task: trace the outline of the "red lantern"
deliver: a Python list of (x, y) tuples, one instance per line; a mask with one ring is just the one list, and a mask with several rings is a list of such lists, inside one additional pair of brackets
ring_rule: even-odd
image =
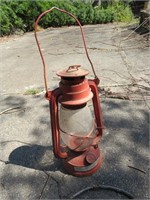
[[(44, 76), (46, 92), (46, 99), (48, 99), (50, 107), (51, 124), (53, 144), (53, 148), (54, 154), (57, 158), (62, 158), (65, 169), (71, 174), (77, 176), (85, 176), (93, 174), (97, 169), (101, 166), (102, 158), (99, 147), (99, 142), (102, 135), (102, 120), (101, 113), (99, 96), (97, 87), (99, 80), (96, 75), (93, 65), (89, 57), (87, 50), (83, 32), (80, 22), (76, 18), (75, 16), (68, 12), (58, 8), (54, 7), (46, 11), (39, 16), (35, 24), (35, 36), (41, 57), (43, 62), (44, 70)], [(89, 71), (82, 69), (80, 65), (75, 65), (71, 66), (66, 69), (58, 71), (57, 74), (61, 79), (58, 88), (54, 89), (53, 91), (49, 91), (47, 87), (45, 64), (41, 50), (38, 41), (36, 32), (38, 23), (41, 17), (47, 13), (53, 11), (51, 10), (55, 9), (64, 13), (68, 14), (76, 20), (80, 27), (82, 35), (84, 45), (87, 57), (92, 67), (93, 72), (95, 76), (95, 80), (88, 80), (86, 77)], [(93, 103), (94, 117), (93, 117), (88, 105), (88, 102), (92, 100)]]

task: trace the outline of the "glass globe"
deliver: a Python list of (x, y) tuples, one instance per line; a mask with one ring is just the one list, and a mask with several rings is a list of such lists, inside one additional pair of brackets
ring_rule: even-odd
[(71, 150), (78, 151), (84, 151), (89, 146), (93, 143), (93, 140), (96, 136), (95, 123), (91, 112), (88, 106), (86, 104), (83, 108), (75, 109), (68, 109), (64, 107), (61, 104), (59, 115), (59, 121), (60, 133), (62, 140)]

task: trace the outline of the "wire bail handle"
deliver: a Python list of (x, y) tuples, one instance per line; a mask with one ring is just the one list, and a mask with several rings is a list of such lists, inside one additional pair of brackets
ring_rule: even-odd
[(36, 41), (38, 48), (42, 61), (43, 65), (44, 76), (44, 80), (46, 92), (47, 94), (48, 92), (47, 80), (46, 73), (46, 66), (45, 62), (40, 46), (37, 36), (37, 27), (40, 20), (43, 16), (50, 12), (54, 10), (54, 9), (60, 11), (60, 12), (68, 14), (70, 16), (75, 19), (75, 20), (78, 24), (80, 28), (83, 42), (86, 55), (91, 66), (93, 73), (95, 77), (95, 80), (96, 78), (99, 82), (99, 80), (97, 76), (92, 62), (90, 58), (88, 53), (86, 44), (84, 35), (83, 30), (81, 24), (77, 18), (72, 14), (67, 11), (56, 7), (52, 7), (51, 9), (45, 11), (41, 14), (40, 14), (35, 23), (34, 29), (35, 29), (34, 33)]

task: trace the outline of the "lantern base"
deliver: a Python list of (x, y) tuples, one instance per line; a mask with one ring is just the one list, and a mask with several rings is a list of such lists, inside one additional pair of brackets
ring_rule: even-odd
[(102, 163), (102, 156), (100, 152), (99, 148), (95, 149), (93, 147), (92, 151), (90, 147), (90, 150), (88, 150), (84, 152), (71, 152), (67, 159), (64, 159), (63, 161), (64, 167), (69, 174), (76, 176), (87, 176), (91, 175), (97, 171), (100, 167)]

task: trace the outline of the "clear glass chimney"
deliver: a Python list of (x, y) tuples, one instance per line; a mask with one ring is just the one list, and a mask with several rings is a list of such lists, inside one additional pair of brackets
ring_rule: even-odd
[(90, 110), (88, 106), (86, 104), (84, 107), (76, 109), (68, 109), (64, 107), (61, 104), (60, 108), (59, 117), (59, 121), (60, 133), (62, 140), (65, 144), (67, 146), (72, 150), (77, 151), (82, 151), (86, 150), (88, 146), (89, 146), (93, 143), (93, 139), (96, 137), (95, 122), (95, 121)]

